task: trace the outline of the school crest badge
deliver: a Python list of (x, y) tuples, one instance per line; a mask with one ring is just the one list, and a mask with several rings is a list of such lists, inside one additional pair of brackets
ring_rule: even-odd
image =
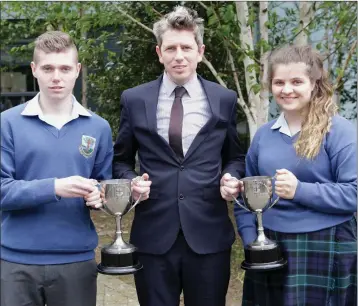
[(79, 148), (80, 153), (85, 157), (88, 158), (93, 154), (95, 146), (96, 140), (96, 139), (90, 136), (84, 135), (82, 135), (82, 142)]

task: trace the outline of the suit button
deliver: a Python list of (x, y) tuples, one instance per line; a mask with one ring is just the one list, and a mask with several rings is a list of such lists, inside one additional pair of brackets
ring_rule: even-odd
[(184, 199), (184, 196), (181, 194), (180, 193), (179, 199), (182, 200)]
[(184, 166), (180, 166), (180, 170), (183, 171), (184, 170)]

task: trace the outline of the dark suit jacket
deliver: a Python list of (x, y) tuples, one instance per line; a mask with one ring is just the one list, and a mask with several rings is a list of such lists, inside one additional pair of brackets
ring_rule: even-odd
[(238, 178), (242, 177), (244, 173), (244, 158), (239, 143), (236, 130), (237, 100), (236, 93), (217, 84), (203, 79), (199, 77), (208, 100), (212, 114), (211, 118), (199, 132), (187, 152), (184, 159), (180, 161), (167, 142), (156, 131), (156, 115), (159, 91), (162, 77), (156, 80), (124, 91), (121, 97), (121, 114), (118, 135), (114, 148), (114, 162), (113, 166), (114, 178), (133, 178), (138, 175), (134, 172), (136, 152), (138, 152), (140, 167), (140, 174), (148, 173), (152, 184), (149, 199), (139, 204), (136, 208), (131, 234), (131, 241), (141, 252), (155, 254), (162, 254), (168, 251), (175, 241), (180, 227), (181, 226), (187, 242), (194, 252), (201, 254), (216, 253), (230, 248), (235, 239), (234, 229), (228, 215), (226, 202), (221, 197), (219, 188), (221, 176), (227, 172)]

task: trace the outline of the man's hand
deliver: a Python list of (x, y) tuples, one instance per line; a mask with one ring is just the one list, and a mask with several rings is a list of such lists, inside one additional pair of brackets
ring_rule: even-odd
[(101, 195), (101, 191), (98, 187), (99, 185), (97, 181), (92, 179), (91, 181), (94, 186), (96, 187), (94, 191), (85, 196), (84, 199), (86, 201), (86, 205), (90, 207), (95, 208), (97, 209), (102, 207), (103, 199), (103, 198)]
[(153, 182), (149, 181), (149, 175), (146, 173), (144, 173), (141, 178), (142, 178), (142, 180), (134, 179), (132, 181), (132, 196), (135, 201), (137, 201), (141, 193), (142, 196), (140, 201), (143, 201), (149, 198), (150, 191), (150, 187), (152, 183)]
[(91, 180), (80, 176), (73, 176), (60, 179), (55, 179), (55, 191), (56, 195), (61, 197), (68, 198), (85, 197), (97, 189), (94, 185)]
[(277, 196), (283, 199), (293, 199), (295, 194), (298, 183), (298, 181), (295, 175), (291, 172), (285, 169), (280, 169), (276, 171), (275, 194), (276, 192)]
[(239, 192), (243, 191), (243, 182), (233, 177), (228, 173), (227, 173), (221, 178), (220, 185), (220, 191), (222, 198), (226, 200), (227, 201), (232, 201), (233, 197), (237, 199)]

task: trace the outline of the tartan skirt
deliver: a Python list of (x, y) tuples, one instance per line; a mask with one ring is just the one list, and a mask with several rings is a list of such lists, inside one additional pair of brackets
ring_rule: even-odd
[(355, 217), (348, 221), (333, 227), (313, 232), (293, 234), (264, 230), (267, 237), (277, 242), (288, 262), (287, 266), (280, 270), (261, 272), (246, 271), (244, 281), (242, 306), (357, 306), (357, 222)]

